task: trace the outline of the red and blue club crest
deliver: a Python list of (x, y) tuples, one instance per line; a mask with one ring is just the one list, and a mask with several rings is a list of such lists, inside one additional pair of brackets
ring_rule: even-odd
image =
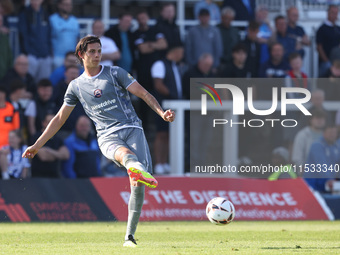
[(100, 98), (102, 95), (102, 90), (101, 89), (97, 89), (94, 91), (94, 95), (96, 98)]

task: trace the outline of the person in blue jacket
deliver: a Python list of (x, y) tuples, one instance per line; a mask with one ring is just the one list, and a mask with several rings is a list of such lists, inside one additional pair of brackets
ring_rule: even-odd
[(69, 151), (70, 155), (69, 159), (63, 162), (62, 173), (64, 177), (69, 178), (85, 178), (92, 177), (101, 176), (100, 163), (101, 158), (100, 157), (101, 153), (95, 136), (91, 134), (91, 122), (87, 116), (84, 115), (79, 117), (76, 123), (75, 130), (64, 142)]
[(328, 190), (332, 191), (332, 184), (334, 181), (336, 176), (339, 172), (340, 154), (340, 145), (337, 141), (337, 134), (338, 136), (337, 128), (334, 124), (330, 124), (325, 127), (323, 134), (321, 138), (312, 144), (305, 166), (305, 170), (304, 177), (309, 186), (315, 190), (322, 192), (326, 192)]

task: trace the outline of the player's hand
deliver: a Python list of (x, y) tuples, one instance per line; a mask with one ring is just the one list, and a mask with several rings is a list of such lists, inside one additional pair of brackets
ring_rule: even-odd
[(28, 147), (22, 155), (23, 158), (32, 158), (37, 154), (39, 149), (37, 149), (33, 146), (35, 145)]
[(173, 122), (175, 118), (175, 112), (169, 109), (170, 110), (165, 111), (163, 115), (163, 119), (166, 121), (171, 122)]

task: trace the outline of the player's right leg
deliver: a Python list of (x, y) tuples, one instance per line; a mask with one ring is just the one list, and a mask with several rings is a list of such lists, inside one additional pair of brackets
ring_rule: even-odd
[(121, 147), (116, 151), (115, 156), (115, 160), (117, 161), (124, 166), (127, 170), (129, 177), (133, 180), (131, 181), (136, 181), (145, 185), (151, 188), (155, 188), (159, 185), (158, 184), (157, 180), (148, 172), (147, 171), (144, 165), (139, 162), (137, 156), (132, 152), (128, 149), (124, 147)]

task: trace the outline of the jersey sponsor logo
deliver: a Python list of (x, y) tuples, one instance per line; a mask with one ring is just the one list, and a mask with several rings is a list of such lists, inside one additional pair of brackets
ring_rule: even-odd
[(97, 89), (94, 91), (94, 95), (96, 98), (100, 98), (102, 95), (102, 90), (101, 89)]
[(112, 105), (116, 103), (116, 99), (111, 99), (113, 100), (108, 100), (96, 105), (92, 106), (91, 107), (92, 110), (96, 110), (107, 106)]

